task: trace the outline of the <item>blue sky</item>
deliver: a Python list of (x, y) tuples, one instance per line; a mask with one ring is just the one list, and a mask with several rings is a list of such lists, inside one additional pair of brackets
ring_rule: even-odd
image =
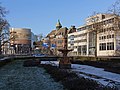
[(6, 7), (7, 10), (9, 10), (9, 14), (6, 17), (9, 22), (11, 26), (11, 27), (20, 28), (30, 28), (34, 34), (41, 34), (46, 35), (52, 31), (54, 28), (55, 30), (55, 26), (58, 20), (59, 19), (63, 27), (68, 27), (68, 29), (71, 25), (75, 25), (77, 27), (82, 25), (85, 23), (85, 19), (89, 16), (93, 14), (94, 11), (102, 13), (105, 13), (111, 6), (116, 0), (0, 0), (2, 6)]

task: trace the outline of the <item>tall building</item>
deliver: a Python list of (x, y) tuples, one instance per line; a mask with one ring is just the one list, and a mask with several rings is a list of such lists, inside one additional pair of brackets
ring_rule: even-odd
[(88, 41), (87, 37), (88, 33), (87, 35), (87, 30), (84, 30), (80, 31), (79, 32), (77, 31), (72, 33), (68, 33), (68, 49), (73, 49), (73, 51), (68, 54), (71, 55), (76, 56), (79, 55), (86, 55), (87, 53), (87, 41), (88, 43), (87, 39)]
[(32, 37), (31, 33), (31, 29), (23, 28), (11, 28), (10, 31), (10, 42), (11, 50), (11, 54), (30, 54), (31, 52), (31, 35)]
[(93, 16), (91, 16), (85, 20), (87, 21), (86, 22), (85, 25), (78, 27), (76, 32), (70, 33), (68, 33), (68, 48), (71, 49), (69, 48), (75, 49), (68, 55), (79, 56), (120, 56), (120, 27), (119, 29), (120, 23), (120, 16), (113, 14), (97, 14)]
[(68, 29), (66, 27), (62, 28), (62, 26), (59, 20), (58, 21), (56, 25), (56, 30), (51, 31), (47, 36), (48, 37), (49, 37), (50, 50), (54, 53), (53, 54), (58, 55), (61, 53), (57, 50), (60, 49), (64, 48), (65, 40), (65, 34), (67, 33)]

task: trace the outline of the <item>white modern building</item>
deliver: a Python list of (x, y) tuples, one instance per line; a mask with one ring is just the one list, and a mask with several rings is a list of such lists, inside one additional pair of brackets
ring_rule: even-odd
[(120, 56), (120, 17), (118, 15), (112, 14), (97, 14), (95, 15), (90, 17), (86, 19), (86, 22), (84, 26), (82, 26), (78, 27), (76, 32), (70, 33), (68, 33), (68, 47), (69, 49), (73, 49), (73, 51), (69, 53), (69, 55), (76, 56)]
[(87, 37), (88, 33), (87, 32), (89, 31), (85, 30), (82, 30), (84, 31), (79, 31), (72, 33), (68, 34), (68, 49), (73, 49), (72, 54), (73, 55), (75, 56), (80, 55), (87, 55), (88, 54), (87, 49), (88, 40)]

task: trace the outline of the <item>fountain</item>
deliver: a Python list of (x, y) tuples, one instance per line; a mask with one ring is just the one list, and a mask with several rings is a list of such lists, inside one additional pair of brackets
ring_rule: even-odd
[(68, 56), (67, 57), (68, 52), (72, 51), (72, 49), (68, 50), (67, 47), (67, 30), (65, 30), (65, 38), (64, 36), (65, 40), (64, 48), (63, 49), (59, 49), (57, 50), (63, 54), (63, 58), (61, 60), (60, 58), (59, 67), (62, 68), (67, 68), (67, 69), (71, 68), (71, 63)]

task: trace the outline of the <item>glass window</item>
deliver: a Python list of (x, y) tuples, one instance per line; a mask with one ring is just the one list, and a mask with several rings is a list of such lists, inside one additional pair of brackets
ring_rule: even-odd
[(99, 46), (99, 50), (106, 50), (106, 43), (100, 43)]
[(81, 55), (81, 46), (78, 46), (78, 54)]
[(106, 39), (106, 36), (104, 36), (104, 39)]
[(83, 55), (86, 55), (87, 50), (87, 46), (85, 45), (82, 46)]
[(102, 36), (102, 41), (104, 38), (104, 36)]
[(112, 38), (114, 38), (114, 34), (112, 34)]
[(110, 42), (108, 43), (107, 44), (107, 50), (114, 50), (114, 42)]

